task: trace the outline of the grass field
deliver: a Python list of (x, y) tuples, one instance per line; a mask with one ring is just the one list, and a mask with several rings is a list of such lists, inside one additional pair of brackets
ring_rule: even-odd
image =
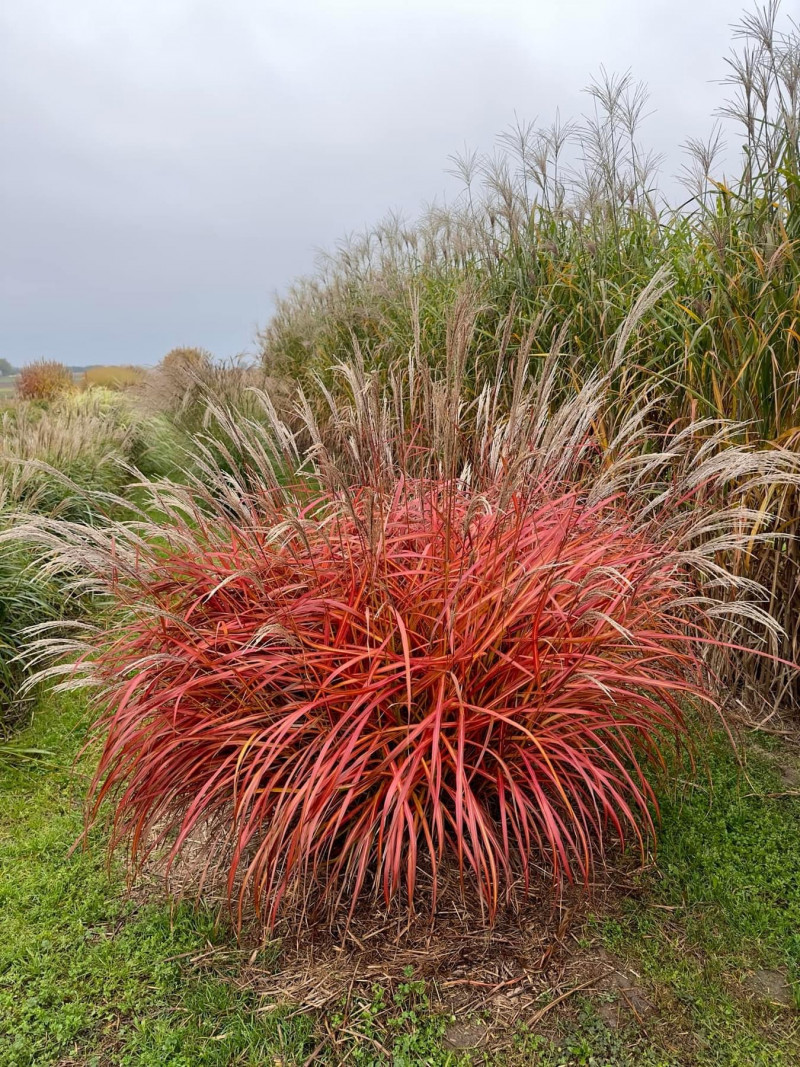
[[(725, 1065), (789, 1067), (800, 1059), (797, 980), (800, 976), (800, 755), (795, 747), (767, 736), (750, 743), (747, 771), (743, 774), (725, 741), (715, 741), (709, 750), (711, 778), (666, 801), (658, 868), (631, 878), (630, 891), (582, 918), (563, 943), (573, 986), (605, 969), (611, 976), (565, 998), (532, 1026), (525, 1023), (549, 1003), (545, 992), (509, 1031), (495, 1026), (491, 1001), (478, 1016), (456, 1021), (437, 1010), (436, 991), (411, 975), (393, 989), (375, 987), (369, 999), (353, 998), (346, 1011), (322, 1014), (279, 1006), (259, 994), (252, 969), (280, 967), (280, 946), (262, 946), (254, 965), (252, 944), (239, 944), (207, 909), (169, 904), (160, 891), (128, 893), (121, 870), (106, 871), (98, 837), (91, 852), (69, 852), (81, 826), (81, 800), (88, 764), (72, 761), (85, 732), (84, 706), (75, 698), (46, 696), (21, 743), (58, 753), (39, 762), (0, 765), (0, 1065), (186, 1065), (342, 1063), (564, 1065)], [(448, 1039), (484, 1042), (484, 1048), (467, 1053), (448, 1048)]]

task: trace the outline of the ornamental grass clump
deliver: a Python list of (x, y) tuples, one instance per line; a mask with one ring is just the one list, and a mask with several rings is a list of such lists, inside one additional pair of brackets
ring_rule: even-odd
[(683, 706), (692, 697), (713, 704), (701, 658), (689, 638), (712, 639), (701, 618), (688, 626), (680, 609), (692, 586), (669, 552), (636, 531), (614, 497), (588, 506), (578, 490), (513, 497), (506, 504), (446, 482), (400, 484), (389, 500), (362, 489), (345, 501), (328, 493), (246, 529), (204, 523), (183, 546), (160, 555), (137, 593), (148, 601), (94, 663), (105, 685), (107, 739), (95, 783), (95, 808), (109, 794), (117, 803), (115, 835), (141, 847), (155, 827), (159, 838), (174, 830), (173, 854), (198, 825), (212, 820), (215, 840), (228, 846), (228, 889), (250, 894), (272, 925), (287, 891), (318, 889), (327, 903), (353, 902), (364, 892), (414, 900), (419, 869), (430, 875), (435, 899), (439, 866), (453, 863), (476, 884), (491, 915), (516, 879), (544, 869), (558, 882), (576, 876), (586, 881), (606, 841), (642, 840), (653, 829), (651, 772), (664, 768), (664, 751), (687, 735)]
[(271, 928), (284, 911), (351, 912), (364, 897), (435, 911), (437, 888), (459, 879), (464, 893), (482, 899), (487, 917), (536, 879), (587, 881), (609, 848), (650, 840), (657, 814), (655, 785), (671, 751), (691, 743), (689, 708), (715, 713), (730, 651), (750, 647), (763, 654), (778, 628), (757, 601), (765, 592), (729, 565), (770, 533), (758, 493), (800, 480), (797, 456), (738, 444), (736, 428), (686, 425), (657, 438), (647, 432), (647, 397), (610, 405), (608, 378), (590, 379), (570, 402), (552, 405), (553, 359), (533, 384), (519, 370), (507, 383), (498, 376), (467, 401), (459, 371), (474, 321), (468, 299), (453, 311), (446, 380), (435, 382), (415, 362), (396, 367), (390, 394), (376, 378), (346, 367), (351, 401), (334, 400), (324, 432), (301, 399), (302, 434), (288, 430), (263, 394), (264, 418), (251, 421), (217, 408), (210, 414), (234, 445), (222, 467), (218, 442), (195, 440), (195, 462), (185, 484), (143, 482), (144, 506), (132, 518), (95, 527), (38, 516), (20, 524), (15, 534), (38, 546), (45, 569), (105, 598), (103, 626), (72, 639), (42, 633), (35, 655), (75, 653), (76, 662), (55, 665), (70, 685), (95, 684), (101, 754), (91, 792), (88, 821), (110, 813), (112, 847), (126, 845), (135, 863), (166, 850), (168, 868), (185, 849), (201, 850), (204, 867), (222, 871), (238, 922), (251, 904)]
[(19, 397), (24, 400), (51, 401), (73, 390), (75, 386), (73, 374), (68, 367), (57, 361), (40, 360), (23, 367), (18, 376), (16, 386)]

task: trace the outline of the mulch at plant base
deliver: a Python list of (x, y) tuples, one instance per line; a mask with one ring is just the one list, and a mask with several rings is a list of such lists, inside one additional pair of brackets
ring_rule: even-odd
[(457, 889), (457, 876), (441, 893), (432, 927), (421, 899), (416, 918), (360, 908), (349, 927), (313, 927), (302, 922), (289, 934), (287, 923), (282, 932), (280, 954), (271, 970), (254, 962), (245, 967), (239, 979), (262, 995), (264, 1012), (279, 1006), (291, 1006), (298, 1012), (314, 1012), (323, 1022), (335, 1013), (343, 1020), (338, 1033), (329, 1032), (330, 1039), (358, 1038), (359, 1017), (365, 1006), (373, 1004), (375, 987), (385, 990), (384, 1007), (373, 1019), (377, 1030), (401, 1009), (392, 999), (405, 982), (424, 982), (431, 1011), (453, 1017), (444, 1034), (445, 1045), (456, 1050), (497, 1050), (509, 1045), (519, 1024), (545, 1032), (576, 994), (597, 992), (617, 1014), (617, 1026), (654, 1012), (634, 977), (604, 949), (588, 947), (580, 937), (586, 916), (615, 910), (621, 896), (636, 892), (630, 877), (608, 871), (609, 879), (586, 890), (573, 890), (554, 901), (549, 885), (542, 885), (518, 906), (500, 910), (493, 925), (489, 928), (478, 907), (468, 907)]
[(513, 1017), (543, 993), (569, 981), (570, 946), (574, 945), (573, 932), (591, 906), (596, 910), (601, 901), (574, 893), (554, 902), (551, 894), (537, 893), (515, 908), (502, 909), (490, 927), (478, 907), (470, 907), (451, 886), (444, 887), (431, 925), (422, 900), (412, 918), (404, 910), (387, 914), (377, 908), (359, 907), (349, 925), (317, 926), (302, 922), (290, 930), (287, 920), (278, 931), (282, 951), (273, 972), (253, 967), (247, 977), (272, 1003), (292, 1003), (306, 1009), (333, 1009), (356, 999), (369, 1001), (374, 985), (392, 991), (409, 979), (426, 982), (432, 1006), (456, 1013), (490, 1011)]
[[(414, 993), (403, 1000), (402, 985), (423, 981), (429, 1004), (422, 1010), (453, 1017), (444, 1034), (444, 1044), (456, 1050), (496, 1051), (510, 1048), (521, 1024), (531, 1031), (556, 1037), (565, 1019), (576, 1019), (580, 1000), (588, 996), (606, 1028), (622, 1031), (627, 1042), (658, 1034), (667, 1047), (690, 1054), (696, 1039), (684, 1006), (666, 989), (655, 987), (628, 962), (613, 955), (589, 934), (586, 918), (618, 915), (623, 899), (640, 894), (641, 871), (617, 858), (588, 890), (575, 887), (554, 900), (549, 882), (534, 886), (526, 900), (518, 893), (516, 906), (500, 909), (491, 927), (475, 901), (466, 902), (460, 892), (457, 870), (441, 880), (434, 924), (429, 921), (430, 901), (422, 887), (413, 919), (399, 904), (390, 912), (366, 901), (357, 908), (351, 922), (311, 922), (303, 911), (287, 907), (273, 937), (267, 937), (254, 921), (242, 929), (239, 946), (211, 946), (188, 962), (225, 971), (229, 980), (258, 994), (262, 1013), (284, 1007), (292, 1014), (313, 1014), (318, 1020), (322, 1046), (343, 1053), (347, 1041), (369, 1042), (387, 1052), (377, 1039), (363, 1034), (364, 1010), (370, 1007), (374, 1034), (380, 1035), (405, 1007), (415, 1007)], [(207, 850), (200, 839), (171, 873), (170, 889), (191, 898), (201, 873), (206, 873), (205, 901), (216, 899), (223, 917), (226, 913), (221, 887), (203, 866)], [(163, 869), (153, 862), (138, 885), (140, 894), (164, 893)], [(384, 992), (376, 1011), (375, 987)]]
[[(513, 905), (500, 909), (490, 926), (479, 902), (462, 894), (457, 870), (440, 873), (439, 895), (432, 924), (430, 890), (421, 879), (414, 916), (398, 902), (390, 911), (366, 900), (357, 907), (351, 921), (311, 921), (306, 913), (287, 904), (273, 938), (265, 937), (254, 922), (244, 927), (241, 937), (242, 967), (236, 983), (255, 990), (263, 999), (263, 1011), (286, 1005), (298, 1012), (339, 1013), (347, 1020), (372, 1001), (374, 986), (386, 990), (387, 1013), (397, 1009), (391, 999), (402, 983), (424, 981), (431, 1010), (457, 1016), (453, 1047), (474, 1047), (459, 1043), (478, 1039), (478, 1028), (507, 1031), (520, 1021), (531, 1025), (580, 990), (631, 991), (635, 982), (623, 980), (620, 968), (607, 953), (582, 947), (578, 938), (586, 916), (614, 912), (622, 898), (639, 893), (631, 868), (618, 863), (606, 869), (592, 887), (572, 887), (555, 898), (549, 881), (533, 885), (526, 898), (521, 890), (512, 894)], [(205, 867), (207, 831), (200, 832), (170, 873), (170, 891), (190, 897), (204, 878), (204, 900), (216, 899), (224, 913), (223, 893), (217, 879)], [(143, 890), (163, 887), (163, 870), (153, 861), (145, 872)], [(459, 1035), (459, 1025), (471, 1030)], [(474, 1022), (479, 1015), (488, 1025)]]

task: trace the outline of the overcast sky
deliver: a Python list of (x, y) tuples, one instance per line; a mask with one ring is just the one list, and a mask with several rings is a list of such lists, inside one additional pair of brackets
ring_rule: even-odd
[(707, 133), (724, 92), (719, 85), (739, 4), (723, 0), (179, 0), (0, 0), (0, 355), (19, 365), (42, 356), (71, 363), (154, 363), (174, 344), (203, 345), (222, 357), (253, 348), (254, 331), (268, 319), (274, 296), (313, 266), (316, 250), (396, 208), (408, 214), (447, 189), (447, 155), (465, 145), (491, 150), (495, 135), (515, 118), (569, 117), (587, 106), (581, 89), (599, 67), (627, 71), (649, 83), (653, 113), (645, 126), (646, 140), (667, 155), (666, 172), (678, 170), (680, 141)]

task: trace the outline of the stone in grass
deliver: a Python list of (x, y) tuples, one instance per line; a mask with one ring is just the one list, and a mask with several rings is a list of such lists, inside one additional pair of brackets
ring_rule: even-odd
[(456, 1019), (447, 1026), (444, 1035), (444, 1045), (448, 1048), (455, 1050), (466, 1050), (479, 1048), (487, 1041), (488, 1033), (486, 1025), (479, 1020), (473, 1019)]
[(797, 765), (783, 764), (779, 768), (779, 772), (781, 783), (788, 791), (800, 790), (800, 769)]
[(595, 1003), (595, 1010), (606, 1026), (610, 1029), (618, 1029), (631, 1014), (640, 1022), (654, 1013), (654, 1007), (637, 986), (634, 980), (623, 972), (616, 970), (605, 976), (596, 986), (597, 991), (603, 996), (611, 995), (611, 999), (598, 999)]
[(788, 1008), (795, 1008), (795, 1001), (792, 989), (785, 974), (781, 971), (776, 969), (762, 969), (754, 972), (745, 978), (744, 985), (748, 992), (772, 1004)]
[(782, 787), (787, 793), (793, 793), (800, 790), (800, 763), (786, 750), (779, 752), (759, 752), (759, 755), (770, 763), (777, 773)]

